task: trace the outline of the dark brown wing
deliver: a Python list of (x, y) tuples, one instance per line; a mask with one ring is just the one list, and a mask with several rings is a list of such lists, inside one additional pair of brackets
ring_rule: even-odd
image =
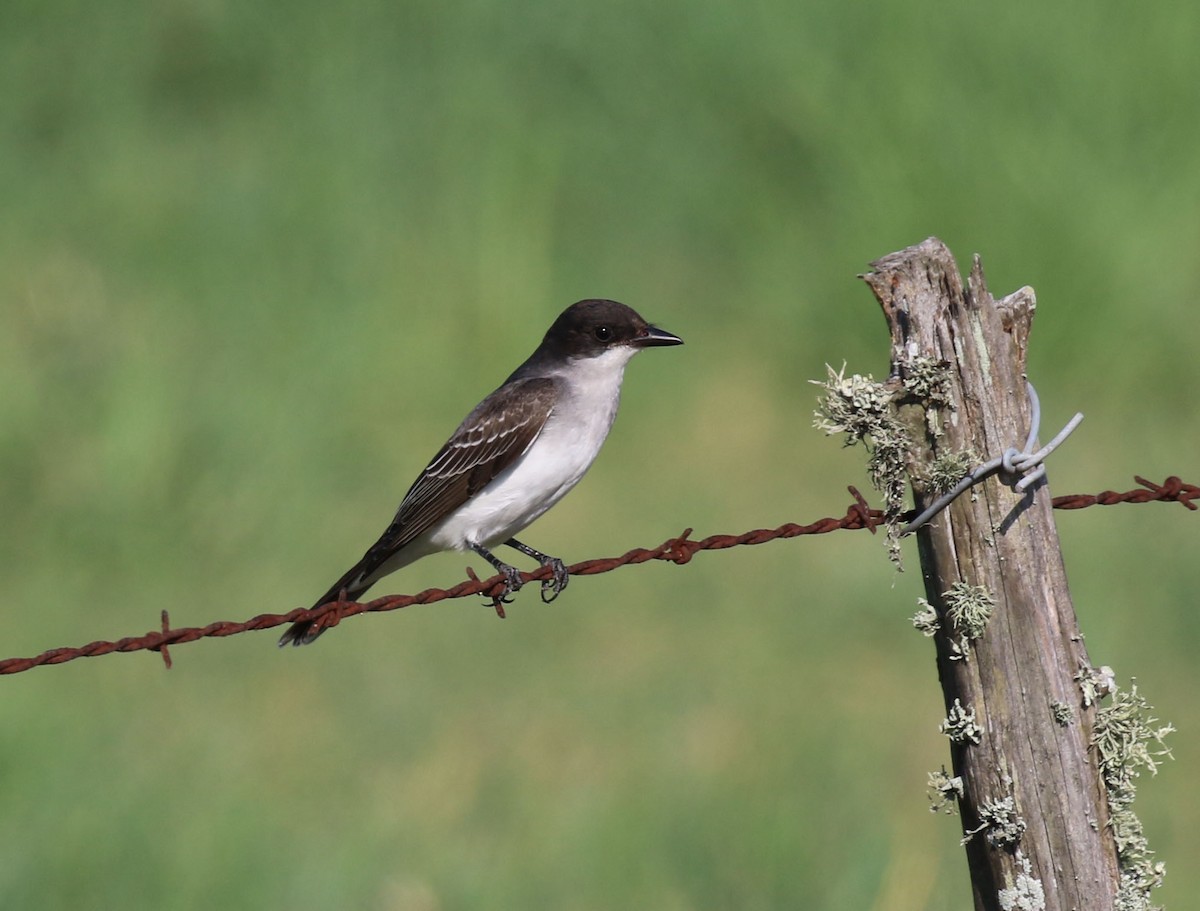
[(393, 521), (356, 567), (356, 578), (366, 580), (395, 553), (432, 528), (512, 464), (528, 449), (546, 423), (556, 401), (555, 381), (547, 378), (534, 378), (507, 384), (490, 395), (472, 411), (420, 475), (406, 494)]
[(523, 455), (542, 430), (557, 400), (555, 382), (547, 377), (523, 380), (503, 387), (490, 395), (472, 411), (414, 483), (406, 495), (389, 530), (394, 536), (390, 542), (395, 548), (402, 547), (431, 528), (465, 502)]

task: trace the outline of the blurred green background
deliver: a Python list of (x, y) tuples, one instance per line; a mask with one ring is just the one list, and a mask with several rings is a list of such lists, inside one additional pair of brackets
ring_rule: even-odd
[[(375, 539), (408, 484), (463, 414), (529, 352), (561, 308), (584, 296), (617, 297), (688, 341), (634, 362), (614, 435), (587, 481), (523, 537), (571, 562), (655, 544), (691, 525), (699, 536), (842, 514), (864, 458), (810, 429), (815, 388), (827, 362), (879, 376), (887, 370), (887, 330), (858, 274), (873, 259), (937, 233), (965, 264), (980, 251), (997, 296), (1029, 283), (1039, 294), (1030, 370), (1056, 428), (1079, 408), (1088, 420), (1050, 467), (1054, 493), (1130, 488), (1133, 474), (1198, 480), (1196, 283), (1200, 250), (1200, 11), (1182, 5), (738, 2), (564, 4), (537, 0), (331, 4), (187, 0), (143, 4), (11, 0), (0, 14), (0, 570), (6, 594), (2, 657), (146, 631), (166, 606), (176, 627), (305, 606)], [(276, 651), (277, 630), (177, 648), (170, 674), (153, 653), (81, 661), (0, 681), (0, 895), (6, 908), (454, 909), (961, 909), (971, 903), (957, 820), (927, 812), (926, 773), (948, 761), (932, 647), (907, 624), (921, 590), (913, 548), (902, 576), (888, 566), (881, 538), (842, 532), (579, 579), (549, 608), (525, 591), (502, 623), (475, 600), (353, 619), (311, 649)], [(1067, 563), (1092, 658), (1138, 686), (1177, 726), (1174, 763), (1142, 788), (1138, 807), (1169, 877), (1155, 898), (1179, 909), (1200, 891), (1197, 522), (1179, 506), (1145, 505), (1058, 514)], [(467, 559), (432, 557), (377, 586), (375, 595), (458, 582)]]

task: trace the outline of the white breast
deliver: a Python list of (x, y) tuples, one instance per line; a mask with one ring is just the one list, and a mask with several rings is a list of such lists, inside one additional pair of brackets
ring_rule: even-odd
[(616, 417), (624, 368), (636, 350), (625, 346), (608, 350), (601, 356), (571, 363), (570, 368), (554, 376), (562, 385), (560, 400), (541, 432), (522, 457), (428, 535), (436, 549), (464, 550), (473, 542), (489, 547), (511, 538), (545, 512), (578, 483), (596, 457)]

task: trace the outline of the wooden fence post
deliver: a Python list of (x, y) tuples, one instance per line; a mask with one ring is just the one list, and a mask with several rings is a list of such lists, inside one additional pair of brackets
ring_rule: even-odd
[[(1048, 911), (1111, 911), (1119, 889), (1119, 870), (1104, 782), (1089, 752), (1096, 707), (1082, 698), (1078, 674), (1091, 666), (1069, 594), (1047, 486), (1043, 480), (1021, 494), (1000, 474), (973, 489), (917, 534), (928, 603), (937, 614), (937, 661), (948, 716), (942, 728), (950, 738), (954, 781), (947, 785), (959, 800), (976, 909), (1044, 908)], [(1025, 287), (997, 302), (987, 290), (979, 258), (975, 257), (966, 288), (950, 251), (936, 238), (874, 262), (866, 279), (882, 307), (892, 333), (891, 376), (904, 378), (915, 364), (944, 363), (949, 407), (912, 409), (914, 420), (905, 422), (918, 450), (909, 454), (908, 471), (918, 508), (933, 499), (931, 464), (943, 456), (970, 453), (976, 464), (1026, 442), (1031, 412), (1024, 377), (1026, 348), (1035, 304), (1033, 290)]]

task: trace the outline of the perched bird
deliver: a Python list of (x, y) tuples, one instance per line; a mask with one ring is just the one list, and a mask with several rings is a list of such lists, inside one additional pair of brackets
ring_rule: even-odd
[[(471, 412), (410, 487), (393, 520), (376, 543), (314, 603), (314, 607), (338, 600), (356, 600), (381, 578), (432, 552), (474, 550), (506, 578), (502, 598), (521, 588), (520, 572), (494, 555), (490, 549), (503, 543), (552, 568), (552, 576), (542, 582), (542, 600), (552, 601), (569, 583), (565, 563), (523, 544), (513, 536), (543, 514), (575, 486), (596, 458), (616, 416), (625, 366), (643, 348), (683, 344), (680, 337), (649, 324), (631, 308), (612, 300), (584, 300), (571, 305), (556, 319), (533, 354)], [(280, 646), (310, 644), (325, 630), (319, 619), (295, 622), (280, 639)]]

